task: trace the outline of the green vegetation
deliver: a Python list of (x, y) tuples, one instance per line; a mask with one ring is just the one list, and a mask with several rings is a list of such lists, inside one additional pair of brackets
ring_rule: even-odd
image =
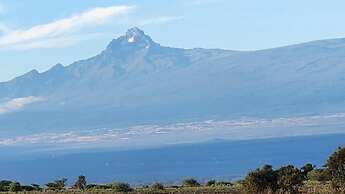
[(278, 186), (277, 179), (277, 172), (273, 170), (272, 166), (270, 165), (264, 165), (263, 167), (252, 172), (251, 172), (247, 175), (242, 183), (243, 189), (246, 193), (259, 193), (270, 192), (274, 192), (276, 191)]
[(298, 169), (292, 165), (288, 165), (275, 169), (270, 165), (266, 165), (253, 171), (248, 173), (243, 180), (233, 182), (210, 180), (203, 184), (192, 178), (189, 178), (182, 181), (180, 186), (171, 186), (156, 182), (149, 186), (145, 186), (133, 188), (127, 183), (115, 183), (102, 185), (98, 184), (87, 184), (86, 176), (79, 176), (71, 188), (66, 186), (67, 178), (59, 179), (48, 183), (42, 188), (38, 184), (26, 185), (21, 185), (19, 182), (6, 180), (0, 181), (0, 192), (11, 193), (27, 193), (38, 194), (43, 193), (54, 194), (58, 193), (69, 194), (89, 193), (94, 194), (98, 193), (103, 194), (114, 194), (118, 193), (139, 194), (207, 194), (211, 193), (226, 194), (345, 194), (345, 148), (338, 148), (328, 159), (323, 168), (317, 168), (309, 163)]
[(19, 182), (13, 182), (10, 184), (9, 191), (14, 192), (18, 192), (22, 190), (22, 188)]
[(47, 190), (57, 191), (64, 190), (66, 185), (67, 179), (65, 178), (63, 178), (59, 180), (54, 180), (56, 181), (52, 182), (46, 184)]
[(327, 169), (326, 169), (330, 177), (332, 185), (336, 192), (345, 193), (345, 148), (338, 148), (338, 150), (331, 155), (328, 160), (326, 165)]
[(85, 190), (87, 186), (86, 177), (84, 176), (79, 176), (73, 187), (74, 189), (81, 190)]
[(190, 178), (191, 179), (187, 179), (183, 180), (182, 185), (184, 187), (197, 187), (201, 186), (200, 184), (197, 180)]
[(164, 185), (160, 183), (155, 183), (151, 185), (152, 190), (157, 190), (155, 191), (160, 190), (164, 190)]
[(130, 185), (126, 183), (113, 183), (111, 189), (112, 189), (116, 192), (129, 192), (134, 190), (130, 187)]

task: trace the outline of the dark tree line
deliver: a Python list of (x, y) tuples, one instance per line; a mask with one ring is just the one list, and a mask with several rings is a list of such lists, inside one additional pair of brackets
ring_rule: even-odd
[(345, 148), (338, 148), (329, 158), (326, 163), (322, 168), (317, 168), (311, 164), (306, 164), (301, 168), (297, 168), (292, 165), (283, 166), (277, 170), (273, 169), (271, 165), (264, 165), (263, 167), (249, 173), (242, 182), (245, 191), (249, 193), (288, 193), (292, 194), (299, 193), (299, 188), (303, 185), (304, 181), (316, 181), (323, 182), (330, 181), (335, 193), (345, 193)]
[(28, 191), (42, 191), (42, 189), (39, 184), (26, 185), (22, 185), (18, 182), (14, 182), (6, 180), (2, 180), (1, 182), (0, 180), (0, 192), (11, 192)]

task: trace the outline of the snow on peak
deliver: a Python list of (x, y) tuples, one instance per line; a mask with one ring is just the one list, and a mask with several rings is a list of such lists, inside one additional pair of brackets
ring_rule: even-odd
[(127, 40), (129, 43), (133, 43), (135, 40), (136, 39), (132, 36), (133, 37), (128, 37)]
[(153, 46), (159, 45), (152, 40), (150, 36), (146, 35), (142, 30), (136, 27), (134, 27), (127, 30), (126, 34), (116, 39), (113, 39), (107, 47), (106, 50), (114, 51), (118, 53), (126, 50), (127, 49), (147, 49)]
[(151, 38), (145, 34), (142, 30), (136, 27), (135, 27), (128, 29), (128, 31), (126, 32), (126, 36), (125, 36), (128, 43), (140, 42), (144, 42), (148, 44), (153, 41), (151, 39)]

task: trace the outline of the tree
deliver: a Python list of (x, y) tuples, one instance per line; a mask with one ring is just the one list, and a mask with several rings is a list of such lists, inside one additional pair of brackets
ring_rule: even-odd
[(275, 192), (277, 189), (277, 180), (276, 173), (273, 169), (271, 165), (264, 165), (263, 167), (249, 173), (248, 174), (242, 184), (244, 186), (244, 190), (249, 193), (258, 193)]
[(13, 182), (10, 184), (9, 191), (12, 192), (18, 192), (22, 190), (21, 186), (19, 182)]
[(191, 179), (187, 179), (183, 180), (182, 185), (185, 187), (196, 187), (200, 186), (200, 182), (199, 184), (198, 181), (194, 179), (190, 178)]
[(292, 193), (298, 193), (298, 188), (303, 184), (304, 176), (300, 170), (291, 165), (287, 165), (289, 166), (284, 166), (277, 170), (277, 183), (279, 188), (282, 192), (294, 194)]
[(86, 177), (81, 175), (82, 176), (79, 176), (73, 187), (73, 188), (81, 190), (85, 190), (86, 186), (87, 186)]
[(341, 148), (338, 148), (329, 158), (326, 163), (327, 171), (329, 174), (331, 178), (332, 186), (337, 192), (341, 191), (345, 192), (345, 147)]

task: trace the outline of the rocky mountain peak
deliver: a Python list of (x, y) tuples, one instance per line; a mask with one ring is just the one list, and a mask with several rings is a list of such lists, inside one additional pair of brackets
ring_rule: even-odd
[(111, 41), (107, 48), (107, 50), (118, 52), (125, 51), (129, 51), (141, 49), (148, 49), (153, 46), (158, 45), (158, 44), (153, 41), (150, 36), (146, 35), (143, 30), (140, 29), (136, 27), (134, 27), (127, 30), (126, 34), (118, 38)]

